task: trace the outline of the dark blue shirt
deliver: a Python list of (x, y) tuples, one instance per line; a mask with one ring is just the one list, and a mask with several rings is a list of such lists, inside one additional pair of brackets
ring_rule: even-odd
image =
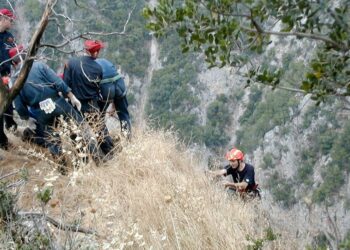
[(0, 32), (0, 63), (2, 63), (0, 66), (0, 72), (1, 76), (5, 76), (10, 74), (11, 68), (11, 61), (3, 62), (10, 58), (8, 53), (10, 48), (15, 47), (14, 39), (13, 35), (9, 32), (7, 31), (3, 31), (5, 32)]
[(255, 174), (254, 167), (251, 165), (247, 163), (245, 163), (245, 167), (242, 171), (238, 171), (238, 167), (237, 169), (233, 169), (232, 166), (228, 165), (225, 168), (227, 171), (226, 175), (232, 175), (232, 176), (234, 183), (246, 182), (248, 185), (247, 190), (252, 189), (255, 185)]
[(100, 92), (102, 96), (102, 100), (105, 101), (110, 101), (114, 99), (118, 99), (122, 98), (126, 96), (127, 91), (124, 80), (120, 78), (122, 78), (117, 71), (117, 70), (113, 63), (109, 61), (106, 59), (100, 58), (102, 59), (96, 59), (96, 62), (102, 67), (103, 73), (103, 80), (100, 84)]
[(101, 58), (99, 58), (95, 60), (102, 68), (103, 74), (103, 79), (111, 78), (116, 76), (118, 73), (116, 68), (113, 63), (107, 60), (108, 59)]
[(65, 66), (64, 73), (64, 80), (72, 90), (73, 94), (81, 101), (97, 100), (99, 96), (99, 82), (101, 81), (103, 72), (101, 66), (97, 63), (96, 63), (95, 59), (89, 56), (84, 56), (80, 57), (71, 58)]
[(18, 113), (22, 119), (29, 119), (29, 114), (27, 106), (32, 107), (37, 107), (41, 101), (49, 98), (56, 99), (59, 97), (59, 92), (61, 92), (65, 97), (71, 90), (67, 85), (61, 78), (56, 75), (56, 73), (45, 64), (37, 61), (33, 63), (33, 64), (25, 83), (18, 96), (14, 100), (16, 109)]

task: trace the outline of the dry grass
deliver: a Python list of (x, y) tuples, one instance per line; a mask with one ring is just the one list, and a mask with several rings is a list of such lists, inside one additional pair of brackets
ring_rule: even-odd
[[(78, 169), (66, 176), (59, 176), (55, 170), (49, 168), (42, 172), (42, 176), (32, 176), (35, 181), (28, 184), (26, 194), (21, 201), (22, 206), (35, 208), (35, 202), (30, 194), (36, 189), (53, 185), (54, 191), (53, 199), (49, 203), (48, 212), (51, 216), (69, 223), (79, 223), (84, 227), (96, 229), (99, 235), (88, 238), (83, 245), (75, 243), (85, 236), (70, 233), (67, 239), (67, 233), (57, 232), (57, 237), (62, 238), (71, 249), (88, 248), (86, 241), (91, 249), (246, 249), (251, 242), (245, 239), (248, 234), (255, 239), (264, 238), (264, 232), (270, 225), (258, 202), (245, 203), (229, 198), (220, 187), (208, 181), (195, 155), (190, 154), (176, 139), (174, 135), (168, 132), (150, 131), (140, 130), (136, 128), (133, 132), (133, 138), (131, 143), (122, 142), (123, 150), (116, 157), (100, 167), (88, 166)], [(283, 235), (281, 228), (274, 231), (282, 234), (277, 240), (265, 244), (265, 249), (295, 249), (294, 241)], [(37, 171), (32, 171), (32, 175), (38, 175)]]

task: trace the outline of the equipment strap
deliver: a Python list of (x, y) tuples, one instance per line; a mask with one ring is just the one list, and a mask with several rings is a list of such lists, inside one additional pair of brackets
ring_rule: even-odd
[(120, 79), (121, 77), (122, 79), (122, 76), (118, 74), (118, 75), (115, 76), (111, 78), (107, 78), (100, 81), (100, 84), (108, 83), (116, 81)]

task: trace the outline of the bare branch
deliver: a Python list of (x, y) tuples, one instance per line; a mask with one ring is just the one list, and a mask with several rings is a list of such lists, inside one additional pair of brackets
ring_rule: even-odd
[(129, 22), (132, 14), (136, 7), (136, 4), (128, 14), (128, 17), (125, 23), (124, 22), (123, 30), (118, 32), (107, 32), (109, 33), (103, 32), (91, 32), (91, 31), (79, 34), (70, 38), (69, 38), (64, 42), (60, 44), (54, 45), (56, 44), (41, 44), (41, 47), (60, 48), (64, 47), (65, 46), (75, 40), (81, 38), (86, 38), (87, 40), (87, 36), (92, 35), (104, 36), (117, 35), (126, 35), (126, 29)]
[(313, 34), (297, 32), (283, 32), (267, 31), (262, 29), (257, 23), (258, 22), (253, 22), (253, 25), (258, 29), (251, 29), (246, 27), (242, 27), (242, 29), (247, 31), (261, 34), (274, 35), (281, 36), (285, 37), (290, 36), (300, 37), (307, 38), (315, 40), (319, 40), (329, 44), (333, 45), (333, 47), (337, 48), (343, 51), (345, 51), (349, 50), (349, 47), (341, 43), (338, 43), (334, 41), (327, 37), (317, 34)]
[(299, 89), (292, 88), (288, 87), (280, 86), (276, 85), (278, 86), (274, 86), (274, 88), (285, 90), (298, 93), (307, 94), (308, 94), (306, 91)]
[(88, 234), (94, 234), (98, 236), (97, 232), (94, 230), (89, 229), (85, 229), (77, 225), (68, 225), (57, 221), (51, 217), (48, 216), (42, 213), (34, 212), (24, 212), (22, 211), (17, 214), (23, 217), (44, 217), (46, 221), (47, 221), (53, 225), (57, 228), (61, 230), (77, 232)]
[(87, 8), (86, 7), (79, 4), (78, 5), (78, 1), (76, 0), (74, 0), (74, 2), (76, 5), (77, 6), (84, 9), (89, 9)]
[(14, 171), (10, 173), (4, 175), (0, 177), (0, 181), (11, 176), (18, 174), (20, 171), (21, 170), (18, 170)]
[(19, 186), (23, 185), (25, 182), (26, 181), (22, 179), (14, 183), (12, 183), (6, 186), (6, 189), (8, 189)]

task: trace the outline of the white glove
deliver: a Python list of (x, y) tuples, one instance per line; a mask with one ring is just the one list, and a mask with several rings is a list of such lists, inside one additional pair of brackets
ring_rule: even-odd
[(27, 119), (28, 127), (34, 130), (35, 128), (36, 130), (37, 123), (36, 119), (35, 119), (31, 117), (29, 117), (28, 121)]
[(76, 98), (74, 94), (70, 94), (72, 95), (69, 95), (70, 101), (73, 107), (76, 107), (79, 112), (81, 109), (81, 102)]
[(106, 110), (106, 113), (111, 116), (115, 113), (116, 109), (115, 110), (115, 106), (113, 102), (111, 103), (110, 103)]

